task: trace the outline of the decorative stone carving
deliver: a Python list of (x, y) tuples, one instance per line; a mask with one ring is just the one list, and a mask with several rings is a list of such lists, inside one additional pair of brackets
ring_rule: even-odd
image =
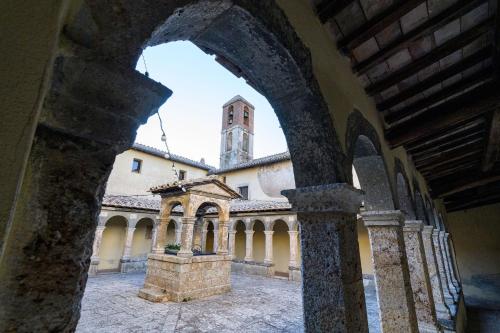
[(368, 327), (357, 236), (356, 223), (356, 214), (359, 210), (361, 202), (362, 191), (355, 189), (350, 184), (338, 184), (305, 187), (282, 191), (282, 194), (288, 198), (301, 224), (303, 279), (303, 303), (305, 328), (306, 332), (368, 332)]
[(405, 246), (402, 227), (405, 216), (399, 211), (370, 211), (361, 214), (368, 231), (371, 246), (376, 288), (378, 299), (380, 322), (382, 332), (418, 332), (417, 321), (411, 285)]

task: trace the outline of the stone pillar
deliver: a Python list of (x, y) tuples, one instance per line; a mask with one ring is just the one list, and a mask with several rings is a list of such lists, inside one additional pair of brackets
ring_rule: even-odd
[(201, 248), (202, 252), (206, 252), (208, 250), (206, 249), (207, 235), (208, 232), (205, 228), (203, 231), (202, 229), (201, 242)]
[(289, 267), (297, 268), (298, 266), (297, 253), (298, 255), (297, 243), (297, 239), (298, 231), (288, 231), (289, 237), (290, 254), (289, 263)]
[(368, 324), (367, 319), (356, 225), (356, 214), (359, 210), (362, 192), (347, 184), (330, 184), (324, 185), (299, 188), (282, 192), (289, 200), (302, 226), (301, 238), (302, 250), (302, 279), (304, 322), (306, 332), (368, 332)]
[(176, 255), (183, 257), (191, 257), (193, 254), (192, 250), (193, 242), (193, 232), (194, 226), (196, 219), (195, 217), (183, 217), (182, 220), (181, 241), (180, 246), (181, 244), (181, 248)]
[(165, 252), (165, 248), (167, 240), (167, 232), (168, 224), (170, 219), (168, 218), (160, 218), (159, 221), (156, 232), (156, 237), (154, 241), (155, 246), (153, 250), (153, 253), (158, 254), (164, 254)]
[(413, 296), (419, 331), (422, 332), (439, 332), (434, 302), (425, 253), (422, 238), (422, 232), (423, 226), (422, 221), (410, 221), (406, 220), (403, 229), (404, 240), (407, 257), (410, 276), (411, 286), (413, 292)]
[(182, 240), (182, 224), (181, 224), (180, 228), (176, 228), (175, 231), (175, 243), (180, 245)]
[(441, 281), (438, 272), (437, 263), (432, 237), (432, 232), (435, 227), (426, 225), (427, 226), (423, 226), (422, 237), (427, 264), (428, 270), (436, 312), (436, 314), (439, 319), (450, 320), (451, 316), (450, 312), (446, 305), (441, 284)]
[[(219, 244), (219, 238), (222, 238), (220, 234), (222, 231), (222, 230), (219, 225), (215, 225), (214, 223), (214, 228), (213, 233), (214, 237), (213, 242), (213, 252), (220, 253)], [(226, 247), (226, 254), (227, 252), (227, 245)], [(227, 233), (227, 230), (226, 231)]]
[(269, 265), (273, 263), (273, 237), (274, 231), (265, 230), (264, 232), (265, 236), (265, 254), (264, 263)]
[(229, 253), (232, 257), (233, 260), (235, 257), (235, 239), (236, 231), (232, 230), (233, 231), (229, 231)]
[(158, 229), (160, 222), (160, 221), (159, 217), (155, 218), (156, 221), (153, 223), (152, 236), (151, 252), (154, 252), (156, 247), (157, 237), (158, 233)]
[(125, 262), (130, 261), (132, 248), (133, 236), (136, 228), (135, 227), (135, 222), (133, 227), (128, 227), (126, 233), (124, 249), (123, 254), (121, 260), (121, 262)]
[(450, 252), (449, 245), (449, 233), (445, 232), (444, 231), (443, 241), (444, 251), (448, 260), (447, 261), (451, 279), (452, 283), (454, 286), (457, 293), (458, 294), (460, 294), (461, 289), (460, 285), (457, 280), (456, 276), (454, 259), (451, 254)]
[(452, 237), (449, 237), (448, 241), (449, 251), (454, 264), (455, 272), (455, 277), (460, 287), (461, 285), (461, 278), (460, 273), (458, 267), (458, 263), (456, 258), (456, 254)]
[(245, 230), (246, 238), (246, 249), (244, 261), (248, 262), (252, 262), (254, 261), (253, 256), (253, 237), (254, 231), (252, 230)]
[(438, 272), (439, 278), (440, 276), (441, 285), (446, 304), (449, 309), (452, 316), (455, 316), (457, 308), (456, 307), (454, 298), (452, 293), (450, 292), (446, 277), (446, 274), (444, 268), (444, 263), (442, 254), (441, 249), (439, 243), (439, 229), (433, 229), (432, 235), (434, 248), (436, 257)]
[(93, 245), (93, 250), (91, 258), (91, 262), (89, 270), (89, 275), (96, 275), (98, 270), (98, 266), (100, 261), (99, 254), (101, 244), (102, 240), (102, 235), (105, 228), (105, 226), (103, 225), (98, 225), (95, 233)]
[(402, 227), (404, 218), (403, 214), (399, 211), (371, 211), (362, 213), (362, 217), (368, 230), (371, 248), (379, 311), (380, 323), (382, 332), (408, 332), (417, 333), (418, 329), (415, 308), (412, 291)]
[[(229, 221), (220, 221), (219, 219), (218, 226), (218, 231), (216, 234), (214, 230), (214, 248), (216, 249), (217, 254), (223, 255), (227, 255), (229, 253), (228, 246), (228, 233)], [(215, 236), (217, 233), (217, 243), (215, 240)], [(216, 248), (215, 246), (216, 244), (217, 246)]]
[(450, 260), (446, 251), (444, 238), (445, 236), (445, 232), (443, 231), (439, 231), (438, 237), (439, 241), (439, 245), (441, 250), (444, 266), (444, 270), (446, 275), (446, 279), (448, 283), (449, 289), (454, 298), (455, 302), (458, 302), (459, 296), (459, 294), (454, 284), (453, 285), (453, 281), (450, 268)]

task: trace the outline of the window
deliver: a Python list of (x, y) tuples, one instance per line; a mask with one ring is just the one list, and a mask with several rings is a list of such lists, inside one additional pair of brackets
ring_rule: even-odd
[(240, 186), (239, 188), (238, 186), (238, 191), (240, 195), (241, 195), (244, 200), (248, 200), (248, 186)]
[(231, 104), (231, 106), (229, 106), (228, 111), (229, 109), (228, 116), (228, 125), (231, 125), (233, 123), (234, 113), (234, 108)]
[(138, 159), (133, 159), (132, 165), (132, 169), (131, 171), (136, 173), (140, 173), (141, 172), (142, 164), (142, 160)]
[(244, 109), (244, 125), (249, 125), (249, 110), (247, 106), (245, 106)]
[(187, 172), (184, 170), (180, 170), (179, 173), (179, 180), (185, 180), (186, 178)]
[(227, 134), (226, 145), (226, 151), (231, 151), (232, 149), (232, 132), (230, 132)]
[(242, 148), (244, 152), (248, 152), (249, 150), (249, 137), (248, 133), (243, 133), (243, 146)]

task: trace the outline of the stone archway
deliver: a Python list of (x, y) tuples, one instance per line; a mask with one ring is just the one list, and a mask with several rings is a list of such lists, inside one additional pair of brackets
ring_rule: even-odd
[(416, 220), (416, 215), (409, 185), (408, 180), (401, 162), (398, 158), (395, 162), (396, 185), (398, 204), (399, 209), (404, 213), (407, 220)]
[(97, 270), (101, 272), (112, 271), (120, 272), (120, 260), (122, 257), (124, 251), (127, 226), (128, 223), (125, 217), (121, 216), (113, 216), (106, 222), (102, 237), (100, 252), (100, 261)]
[[(257, 2), (243, 1), (191, 1), (169, 2), (154, 0), (138, 3), (115, 0), (108, 2), (87, 0), (65, 29), (66, 52), (62, 52), (55, 60), (51, 86), (46, 98), (27, 165), (28, 169), (20, 194), (22, 201), (17, 204), (2, 255), (2, 269), (6, 267), (0, 294), (11, 301), (1, 316), (9, 327), (30, 330), (72, 330), (76, 325), (89, 265), (92, 244), (105, 184), (116, 155), (132, 145), (136, 130), (170, 95), (171, 91), (136, 72), (133, 68), (144, 46), (182, 39), (191, 41), (206, 51), (217, 55), (219, 59), (267, 97), (277, 114), (286, 137), (292, 158), (297, 186), (303, 187), (347, 181), (349, 171), (344, 168), (345, 158), (338, 143), (330, 113), (314, 77), (309, 54), (274, 1)], [(323, 296), (331, 288), (313, 278), (313, 273), (304, 285), (311, 283), (311, 302), (306, 302), (306, 325), (332, 327), (338, 324), (316, 310), (326, 305), (345, 319), (345, 311), (332, 300), (319, 302), (312, 295), (317, 292), (316, 288), (324, 288)], [(366, 322), (358, 312), (347, 321), (337, 322), (365, 326)], [(319, 231), (304, 226), (302, 234), (311, 236)], [(334, 258), (327, 256), (319, 267), (329, 267)], [(304, 246), (303, 252), (314, 252), (317, 245)], [(41, 259), (34, 265), (31, 259), (34, 255)], [(41, 321), (28, 316), (37, 312)], [(18, 276), (26, 276), (20, 286)], [(18, 308), (24, 309), (25, 316), (19, 314)], [(355, 272), (356, 280), (360, 280), (360, 272)], [(229, 23), (238, 20), (238, 26)]]

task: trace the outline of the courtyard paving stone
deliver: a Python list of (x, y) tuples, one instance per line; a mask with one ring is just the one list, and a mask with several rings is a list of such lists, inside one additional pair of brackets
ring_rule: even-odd
[[(81, 317), (77, 329), (77, 333), (138, 332), (303, 332), (302, 306), (300, 284), (296, 282), (241, 274), (232, 273), (232, 291), (226, 294), (182, 303), (152, 303), (137, 296), (139, 289), (143, 287), (145, 273), (135, 273), (133, 274), (107, 274), (89, 278), (82, 304)], [(370, 328), (370, 332), (379, 332), (375, 291), (373, 287), (365, 287)]]

